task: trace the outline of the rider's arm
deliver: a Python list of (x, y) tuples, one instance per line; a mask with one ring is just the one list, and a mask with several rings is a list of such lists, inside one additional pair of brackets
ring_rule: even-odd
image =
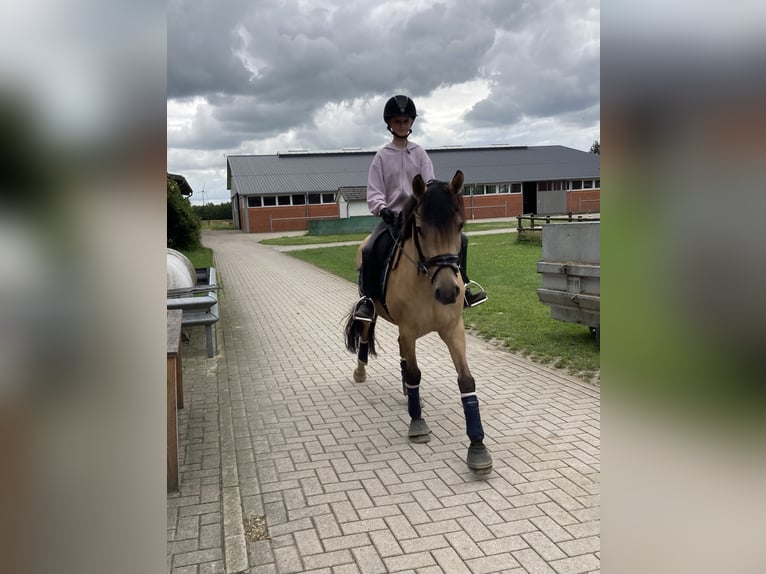
[(379, 215), (381, 209), (387, 206), (387, 202), (385, 194), (385, 188), (382, 169), (382, 161), (377, 153), (371, 164), (368, 175), (367, 194), (367, 203), (371, 213), (375, 215)]

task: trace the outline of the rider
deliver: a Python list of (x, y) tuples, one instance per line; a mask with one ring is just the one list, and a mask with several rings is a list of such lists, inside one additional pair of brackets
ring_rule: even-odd
[[(408, 141), (412, 126), (417, 116), (415, 104), (407, 95), (397, 95), (390, 98), (385, 105), (383, 119), (393, 137), (392, 141), (377, 152), (369, 169), (367, 191), (367, 201), (370, 211), (383, 219), (374, 230), (362, 253), (362, 265), (359, 271), (359, 287), (361, 297), (354, 311), (354, 318), (363, 321), (373, 321), (375, 314), (373, 300), (380, 280), (382, 262), (374, 256), (375, 243), (386, 241), (391, 247), (393, 236), (389, 229), (396, 226), (398, 216), (412, 192), (412, 181), (419, 173), (426, 182), (434, 179), (433, 165), (424, 148), (413, 142)], [(482, 289), (473, 295), (466, 286), (464, 307), (473, 307), (487, 301), (487, 294)], [(470, 282), (466, 274), (467, 237), (463, 234), (460, 256), (462, 278), (467, 286)]]

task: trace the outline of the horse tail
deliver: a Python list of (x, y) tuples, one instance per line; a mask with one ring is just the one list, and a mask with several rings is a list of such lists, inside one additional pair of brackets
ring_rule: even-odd
[(362, 321), (354, 320), (354, 311), (353, 307), (345, 326), (345, 341), (348, 351), (355, 354), (359, 352), (362, 342), (365, 329), (366, 330), (368, 349), (369, 355), (376, 357), (375, 330), (375, 321), (367, 323)]

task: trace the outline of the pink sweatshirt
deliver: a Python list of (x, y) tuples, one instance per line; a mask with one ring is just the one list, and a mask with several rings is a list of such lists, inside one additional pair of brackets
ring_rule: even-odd
[(434, 172), (433, 165), (424, 148), (412, 142), (407, 143), (406, 149), (401, 149), (391, 142), (379, 150), (374, 157), (369, 170), (367, 190), (367, 201), (370, 212), (377, 216), (382, 208), (387, 207), (397, 213), (402, 210), (407, 200), (412, 194), (412, 180), (417, 174), (421, 175), (426, 182), (434, 178)]

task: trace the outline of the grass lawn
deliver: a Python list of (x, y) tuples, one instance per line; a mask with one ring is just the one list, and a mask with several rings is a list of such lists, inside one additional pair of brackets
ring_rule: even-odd
[(204, 230), (238, 230), (235, 226), (233, 220), (209, 220), (205, 219), (201, 221), (201, 229)]
[(213, 251), (212, 249), (205, 247), (201, 247), (193, 250), (186, 250), (181, 252), (188, 258), (189, 258), (195, 268), (210, 267), (214, 266)]
[[(556, 320), (550, 317), (550, 308), (539, 301), (536, 290), (542, 283), (542, 276), (536, 272), (536, 263), (541, 257), (541, 245), (537, 242), (517, 242), (515, 234), (502, 233), (469, 237), (468, 276), (481, 283), (490, 296), (488, 302), (478, 307), (464, 310), (465, 326), (484, 339), (495, 341), (510, 349), (537, 362), (559, 368), (587, 380), (595, 378), (600, 368), (599, 348), (587, 327)], [(357, 279), (354, 261), (357, 245), (291, 251), (289, 255), (302, 259), (355, 283)]]
[[(259, 243), (270, 245), (283, 245), (287, 246), (300, 245), (318, 244), (351, 241), (362, 241), (369, 233), (356, 233), (354, 234), (322, 235), (310, 235), (306, 234), (298, 236), (288, 236), (263, 240)], [(516, 228), (517, 224), (515, 219), (509, 221), (498, 221), (481, 223), (467, 222), (465, 229), (467, 231), (482, 231), (487, 230)]]
[(289, 246), (298, 245), (305, 245), (331, 243), (349, 241), (357, 241), (361, 242), (369, 233), (356, 233), (354, 234), (330, 235), (311, 235), (289, 236), (261, 240), (260, 243), (271, 245)]

